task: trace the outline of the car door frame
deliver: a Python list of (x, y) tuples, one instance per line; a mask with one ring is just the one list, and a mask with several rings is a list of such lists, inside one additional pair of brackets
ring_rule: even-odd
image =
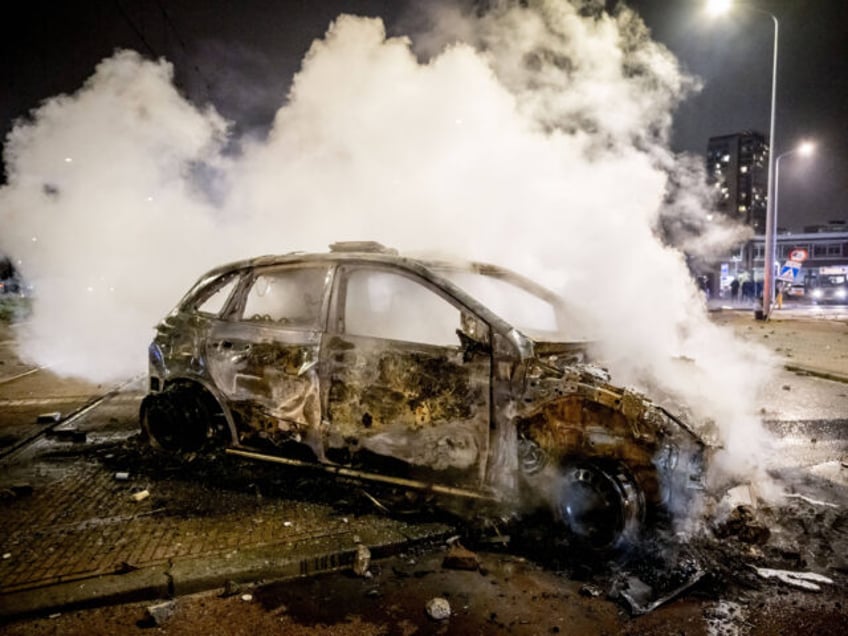
[[(214, 367), (216, 342), (222, 344), (226, 338), (234, 348), (236, 340), (245, 341), (246, 347), (245, 354), (252, 348), (257, 336), (285, 345), (308, 348), (313, 351), (311, 360), (303, 359), (296, 368), (284, 369), (285, 374), (296, 376), (308, 375), (307, 381), (314, 386), (316, 414), (313, 421), (300, 423), (305, 427), (301, 435), (294, 435), (311, 446), (320, 460), (320, 448), (315, 448), (313, 442), (317, 439), (323, 412), (323, 404), (321, 400), (320, 359), (321, 346), (327, 323), (327, 319), (335, 272), (335, 264), (331, 261), (307, 261), (303, 260), (255, 266), (245, 273), (221, 313), (218, 321), (211, 327), (205, 352), (210, 378), (227, 401), (229, 410), (233, 413), (237, 435), (234, 441), (236, 446), (242, 446), (243, 436), (258, 433), (257, 429), (248, 425), (239, 414), (239, 403), (254, 399), (249, 396), (237, 400), (235, 375), (229, 391), (220, 385), (220, 373), (216, 374)], [(318, 320), (313, 326), (250, 323), (244, 316), (248, 295), (259, 277), (264, 273), (290, 269), (302, 269), (321, 268), (326, 269), (326, 278), (323, 287)], [(274, 418), (273, 412), (268, 411), (269, 420)]]
[[(337, 264), (332, 283), (325, 336), (321, 349), (320, 359), (322, 384), (321, 391), (323, 411), (328, 417), (331, 412), (331, 387), (333, 380), (333, 340), (339, 338), (351, 337), (361, 339), (369, 336), (358, 336), (345, 333), (345, 308), (347, 289), (348, 273), (357, 270), (379, 271), (397, 275), (408, 279), (433, 293), (455, 308), (460, 316), (471, 316), (481, 325), (485, 325), (491, 341), (494, 335), (493, 326), (469, 306), (429, 277), (410, 268), (399, 267), (395, 264), (382, 261), (370, 261), (350, 259), (341, 261)], [(490, 431), (493, 425), (493, 358), (491, 349), (484, 354), (473, 354), (486, 356), (485, 393), (485, 406), (484, 421), (477, 432), (480, 445), (474, 481), (476, 487), (482, 487), (486, 482), (491, 449)], [(457, 334), (457, 349), (462, 351), (460, 338)], [(437, 345), (421, 344), (434, 349)]]

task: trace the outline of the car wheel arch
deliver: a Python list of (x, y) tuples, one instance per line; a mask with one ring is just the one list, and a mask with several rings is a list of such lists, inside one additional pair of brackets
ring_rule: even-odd
[(187, 393), (195, 395), (198, 399), (206, 401), (206, 405), (216, 414), (223, 418), (223, 426), (218, 428), (216, 433), (220, 438), (220, 445), (231, 445), (237, 442), (238, 436), (233, 415), (225, 400), (215, 388), (202, 380), (195, 378), (170, 378), (163, 386), (161, 391), (154, 393), (150, 393), (143, 399), (139, 409), (139, 419), (143, 434), (157, 446), (162, 447), (151, 433), (148, 417), (151, 406), (158, 400), (163, 399), (166, 395), (178, 393)]

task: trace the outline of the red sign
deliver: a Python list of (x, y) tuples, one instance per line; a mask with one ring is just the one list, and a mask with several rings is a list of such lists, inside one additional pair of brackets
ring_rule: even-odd
[(804, 249), (800, 248), (795, 248), (790, 252), (789, 256), (789, 260), (794, 261), (801, 263), (805, 261), (808, 257), (808, 251)]

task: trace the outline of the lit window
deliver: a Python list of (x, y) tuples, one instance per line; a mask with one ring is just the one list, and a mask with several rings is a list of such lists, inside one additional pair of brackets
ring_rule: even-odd
[(722, 158), (722, 162), (727, 163), (730, 161), (730, 156), (729, 154), (725, 154)]
[(748, 166), (743, 166), (740, 168), (740, 172), (744, 174), (748, 172)]
[(738, 211), (741, 212), (746, 212), (747, 210), (747, 206), (743, 205), (739, 205), (741, 206), (738, 206)]

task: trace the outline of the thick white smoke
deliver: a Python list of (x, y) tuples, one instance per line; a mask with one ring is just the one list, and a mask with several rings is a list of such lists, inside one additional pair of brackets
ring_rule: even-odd
[(613, 17), (591, 7), (551, 1), (499, 5), (483, 15), (447, 9), (433, 13), (431, 30), (415, 39), (386, 38), (381, 20), (341, 15), (311, 48), (267, 139), (244, 143), (241, 156), (225, 158), (220, 150), (228, 128), (218, 115), (186, 102), (173, 87), (168, 62), (149, 62), (126, 50), (105, 61), (77, 94), (49, 99), (11, 133), (3, 150), (10, 182), (0, 192), (1, 250), (14, 255), (36, 290), (34, 317), (20, 328), (19, 348), (25, 357), (69, 374), (107, 381), (143, 370), (152, 326), (172, 307), (194, 278), (214, 264), (240, 257), (297, 250), (321, 250), (336, 240), (375, 239), (404, 251), (436, 251), (508, 265), (563, 293), (603, 335), (602, 353), (617, 380), (664, 393), (717, 423), (731, 458), (754, 457), (761, 435), (753, 400), (767, 367), (762, 355), (711, 324), (679, 251), (659, 237), (675, 238), (677, 225), (698, 228), (701, 246), (729, 235), (727, 226), (713, 233), (692, 161), (674, 157), (667, 148), (672, 109), (696, 84), (682, 74), (670, 52), (650, 39), (639, 18), (625, 9)]

